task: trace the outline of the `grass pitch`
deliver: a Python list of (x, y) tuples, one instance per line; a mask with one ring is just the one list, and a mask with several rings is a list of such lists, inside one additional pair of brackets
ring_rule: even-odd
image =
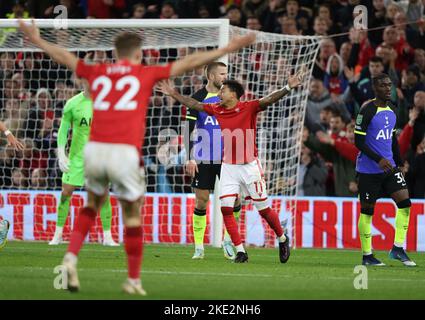
[(192, 261), (193, 246), (175, 245), (145, 245), (142, 275), (143, 285), (149, 295), (143, 298), (128, 296), (120, 292), (121, 284), (126, 277), (126, 261), (123, 247), (113, 248), (90, 244), (84, 246), (80, 254), (79, 269), (81, 288), (80, 293), (72, 294), (67, 291), (54, 289), (53, 283), (55, 278), (54, 267), (60, 264), (67, 245), (52, 247), (46, 243), (26, 242), (10, 242), (0, 253), (0, 300), (7, 299), (150, 299), (154, 300), (205, 299), (231, 300), (236, 299), (381, 299), (425, 299), (425, 253), (409, 253), (419, 266), (415, 268), (404, 267), (397, 261), (389, 260), (386, 252), (376, 252), (376, 256), (386, 263), (386, 267), (368, 268), (368, 290), (355, 290), (353, 283), (355, 278), (354, 267), (362, 262), (359, 251), (298, 249), (292, 251), (290, 259), (287, 264), (279, 263), (277, 249), (255, 248), (248, 248), (249, 264), (235, 264), (225, 259), (221, 249), (207, 247), (205, 260)]

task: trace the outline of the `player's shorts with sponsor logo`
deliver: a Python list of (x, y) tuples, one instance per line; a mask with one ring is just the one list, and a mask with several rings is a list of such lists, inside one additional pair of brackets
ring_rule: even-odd
[(374, 203), (378, 199), (382, 197), (389, 197), (393, 193), (408, 188), (402, 172), (398, 168), (394, 168), (391, 172), (380, 173), (376, 174), (358, 173), (358, 181), (359, 197), (361, 201), (366, 202)]
[(240, 195), (255, 202), (261, 202), (266, 201), (268, 197), (262, 168), (258, 159), (246, 164), (232, 164), (222, 163), (221, 167), (220, 190), (220, 198), (224, 204), (226, 198), (235, 199)]
[(141, 197), (145, 192), (145, 177), (144, 168), (140, 166), (140, 161), (139, 154), (135, 146), (124, 144), (120, 144), (93, 142), (88, 142), (85, 147), (84, 152), (84, 168), (86, 176), (85, 185), (86, 189), (91, 191), (98, 195), (103, 195), (108, 189), (110, 182), (112, 186), (112, 191), (116, 194), (119, 199), (130, 201), (134, 201)]
[(197, 164), (198, 170), (195, 175), (192, 181), (192, 187), (195, 188), (205, 190), (214, 190), (215, 183), (216, 177), (220, 178), (221, 164), (205, 163), (202, 162)]
[(75, 186), (81, 187), (84, 186), (84, 160), (82, 159), (71, 158), (69, 162), (69, 167), (68, 171), (63, 173), (62, 176), (62, 183), (70, 185)]

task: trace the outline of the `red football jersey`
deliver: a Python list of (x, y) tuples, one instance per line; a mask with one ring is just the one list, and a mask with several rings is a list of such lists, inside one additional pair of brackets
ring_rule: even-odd
[(83, 60), (79, 60), (77, 66), (76, 72), (77, 76), (88, 80), (90, 85), (91, 96), (93, 103), (93, 117), (90, 136), (90, 141), (133, 145), (140, 149), (144, 140), (146, 121), (146, 115), (147, 109), (154, 85), (158, 81), (170, 77), (171, 64), (160, 66), (146, 66), (139, 64), (135, 65), (125, 60), (111, 64), (86, 64)]
[(256, 132), (257, 116), (258, 112), (262, 111), (260, 107), (259, 100), (251, 100), (253, 101), (239, 102), (234, 108), (226, 109), (218, 103), (216, 104), (204, 104), (204, 111), (209, 114), (215, 116), (219, 123), (224, 141), (224, 151), (223, 162), (230, 164), (244, 164), (249, 163), (257, 159), (258, 153), (256, 142)]

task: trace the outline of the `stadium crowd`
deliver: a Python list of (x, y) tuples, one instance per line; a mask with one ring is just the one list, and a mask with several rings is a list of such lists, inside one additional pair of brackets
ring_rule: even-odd
[[(425, 73), (425, 1), (418, 0), (400, 1), (376, 0), (315, 0), (203, 0), (147, 1), (133, 0), (30, 0), (26, 1), (2, 0), (0, 4), (0, 18), (52, 18), (54, 6), (60, 4), (68, 7), (68, 18), (156, 18), (160, 19), (179, 18), (228, 18), (232, 25), (260, 31), (294, 35), (315, 35), (324, 37), (314, 67), (308, 99), (299, 172), (299, 196), (356, 196), (357, 190), (355, 163), (358, 151), (354, 144), (354, 120), (363, 102), (374, 97), (371, 82), (373, 76), (382, 72), (388, 73), (394, 83), (392, 98), (398, 116), (397, 133), (404, 164), (403, 168), (412, 198), (425, 198)], [(24, 152), (17, 152), (5, 146), (5, 140), (1, 140), (0, 159), (0, 188), (60, 189), (61, 182), (56, 155), (56, 138), (64, 102), (77, 93), (70, 73), (47, 58), (42, 53), (0, 52), (0, 102), (1, 118), (12, 132), (25, 143)], [(176, 159), (174, 166), (161, 166), (159, 131), (165, 128), (179, 130), (181, 109), (159, 95), (152, 98), (152, 106), (168, 106), (164, 108), (150, 108), (149, 112), (144, 152), (144, 160), (147, 171), (147, 184), (149, 192), (190, 192), (190, 178), (183, 172), (183, 159)], [(361, 31), (353, 29), (353, 8), (359, 4), (367, 5), (369, 28), (382, 27), (377, 30)], [(203, 85), (202, 68), (181, 82), (182, 94), (192, 94)], [(151, 50), (144, 50), (145, 63), (158, 60), (162, 54)], [(101, 61), (111, 57), (111, 52), (95, 51), (93, 61)], [(178, 137), (171, 145), (177, 149), (182, 147)], [(177, 49), (174, 56), (183, 54)]]

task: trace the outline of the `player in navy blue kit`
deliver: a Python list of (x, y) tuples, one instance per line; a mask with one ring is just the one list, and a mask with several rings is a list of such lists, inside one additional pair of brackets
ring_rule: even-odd
[[(186, 118), (189, 128), (188, 134), (191, 135), (196, 127), (197, 135), (195, 141), (189, 140), (185, 150), (191, 150), (188, 154), (188, 160), (186, 164), (186, 170), (193, 178), (192, 187), (194, 188), (196, 200), (193, 218), (193, 228), (195, 244), (195, 252), (192, 259), (204, 259), (204, 238), (206, 227), (206, 210), (209, 198), (210, 191), (214, 189), (216, 177), (220, 177), (221, 164), (223, 148), (220, 127), (215, 117), (202, 112), (187, 108), (186, 111)], [(214, 62), (206, 66), (205, 72), (208, 80), (207, 85), (195, 93), (192, 98), (198, 101), (206, 103), (216, 103), (221, 101), (217, 96), (223, 81), (227, 79), (227, 65), (221, 62)], [(230, 237), (226, 231), (224, 236), (223, 247), (225, 257), (231, 260), (235, 259), (235, 255)], [(238, 219), (241, 208), (240, 202), (235, 204), (234, 211), (235, 218)]]
[(394, 244), (389, 254), (390, 259), (397, 259), (407, 266), (417, 266), (408, 256), (403, 247), (408, 229), (411, 203), (406, 182), (402, 173), (398, 167), (402, 165), (397, 138), (395, 134), (396, 115), (390, 102), (392, 82), (387, 74), (381, 74), (373, 78), (372, 83), (376, 98), (364, 103), (356, 119), (355, 136), (355, 145), (360, 151), (357, 159), (356, 168), (359, 179), (359, 196), (361, 204), (361, 212), (358, 224), (359, 232), (363, 254), (363, 265), (384, 266), (382, 262), (373, 256), (372, 249), (371, 225), (375, 204), (380, 197), (389, 196), (396, 202), (397, 210), (395, 221), (395, 235)]

